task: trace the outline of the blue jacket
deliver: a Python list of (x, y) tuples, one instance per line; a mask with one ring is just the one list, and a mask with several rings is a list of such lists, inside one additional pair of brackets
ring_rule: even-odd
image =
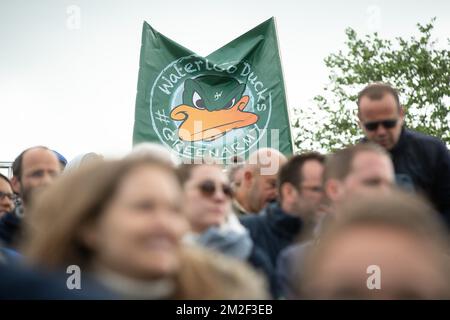
[(284, 212), (281, 208), (278, 203), (272, 203), (267, 206), (257, 215), (245, 216), (240, 219), (241, 223), (248, 229), (251, 237), (255, 245), (263, 250), (269, 258), (273, 266), (275, 266), (279, 253), (285, 248), (293, 243), (301, 231), (303, 223), (300, 219)]
[(437, 138), (403, 128), (398, 142), (393, 149), (389, 151), (393, 162), (397, 181), (399, 185), (407, 186), (408, 189), (413, 189), (424, 194), (441, 214), (450, 229), (450, 151), (442, 141)]

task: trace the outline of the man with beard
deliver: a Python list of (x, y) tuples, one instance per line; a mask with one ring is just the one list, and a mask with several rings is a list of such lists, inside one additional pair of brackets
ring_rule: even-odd
[(261, 148), (251, 153), (243, 168), (240, 171), (239, 183), (235, 187), (234, 191), (233, 210), (240, 217), (247, 215), (257, 214), (270, 203), (275, 201), (277, 197), (277, 189), (276, 185), (278, 173), (282, 165), (286, 163), (286, 157), (277, 150), (272, 148)]
[(46, 147), (40, 146), (24, 150), (15, 160), (13, 164), (13, 176), (11, 181), (14, 191), (19, 194), (22, 201), (22, 205), (17, 206), (14, 210), (4, 215), (0, 220), (0, 241), (7, 247), (13, 247), (20, 236), (20, 232), (22, 220), (30, 204), (33, 194), (40, 189), (45, 187), (51, 183), (61, 172), (61, 166), (55, 153)]

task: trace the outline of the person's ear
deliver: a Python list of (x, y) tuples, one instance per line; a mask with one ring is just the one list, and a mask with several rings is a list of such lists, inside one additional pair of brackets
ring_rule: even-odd
[(397, 124), (397, 126), (398, 126), (402, 127), (404, 123), (405, 111), (404, 107), (402, 106), (400, 106), (399, 109), (399, 120)]
[(403, 106), (400, 106), (399, 111), (400, 118), (403, 120), (405, 116), (405, 110)]
[(358, 106), (357, 117), (357, 123), (360, 129), (364, 131), (363, 122), (362, 124), (360, 109), (359, 111), (359, 107)]
[(281, 187), (280, 189), (281, 193), (281, 200), (282, 198), (284, 202), (285, 201), (291, 202), (295, 195), (296, 189), (289, 183), (284, 183)]
[(242, 183), (246, 186), (252, 185), (251, 184), (251, 182), (254, 177), (254, 175), (252, 171), (250, 170), (245, 170), (243, 174), (243, 179)]
[(358, 116), (358, 118), (357, 123), (359, 127), (362, 131), (364, 131), (364, 127), (362, 122)]
[(10, 181), (11, 181), (12, 188), (13, 190), (16, 194), (20, 194), (21, 192), (21, 185), (19, 179), (15, 176), (13, 176)]
[(325, 184), (325, 193), (328, 198), (333, 202), (335, 202), (342, 198), (343, 192), (343, 187), (341, 182), (335, 179), (329, 179)]

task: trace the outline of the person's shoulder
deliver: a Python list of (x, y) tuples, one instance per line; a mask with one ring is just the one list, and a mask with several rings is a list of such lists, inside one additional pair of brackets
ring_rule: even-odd
[(239, 220), (241, 223), (245, 223), (249, 222), (250, 223), (254, 223), (256, 222), (265, 219), (259, 214), (246, 214), (246, 215), (239, 218)]
[(240, 221), (244, 226), (249, 225), (257, 224), (262, 223), (266, 220), (266, 211), (268, 210), (268, 206), (264, 207), (259, 213), (251, 214), (247, 214), (239, 218)]
[(427, 149), (432, 148), (447, 149), (445, 144), (442, 140), (438, 138), (424, 133), (409, 129), (408, 128), (405, 132), (405, 138), (411, 142), (411, 141), (415, 143), (416, 144), (418, 144)]

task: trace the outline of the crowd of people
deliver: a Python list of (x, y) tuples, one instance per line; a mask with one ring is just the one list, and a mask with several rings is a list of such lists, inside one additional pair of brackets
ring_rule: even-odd
[(259, 148), (245, 159), (236, 157), (226, 167), (212, 158), (185, 164), (164, 146), (149, 143), (138, 145), (123, 159), (109, 160), (93, 152), (84, 154), (69, 162), (59, 153), (44, 146), (31, 147), (23, 151), (14, 161), (12, 178), (0, 174), (0, 299), (373, 299), (450, 299), (450, 151), (442, 140), (406, 129), (404, 115), (397, 91), (388, 84), (372, 83), (360, 92), (357, 103), (359, 124), (365, 136), (359, 143), (325, 155), (314, 151), (287, 156), (272, 148)]

